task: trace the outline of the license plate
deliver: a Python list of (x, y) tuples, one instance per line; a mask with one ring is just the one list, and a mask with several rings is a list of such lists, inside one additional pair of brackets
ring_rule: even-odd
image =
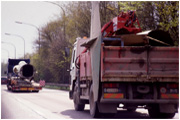
[(20, 88), (20, 90), (27, 90), (27, 88)]
[(34, 90), (34, 88), (28, 88), (28, 90)]

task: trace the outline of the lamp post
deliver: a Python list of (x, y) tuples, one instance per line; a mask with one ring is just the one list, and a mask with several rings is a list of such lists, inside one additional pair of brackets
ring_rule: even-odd
[[(56, 3), (55, 2), (45, 1), (45, 2), (53, 4), (59, 7), (63, 12), (63, 20), (64, 24), (63, 22), (64, 26), (63, 24), (64, 30), (64, 39), (66, 42), (66, 25), (65, 27), (66, 23), (66, 19), (65, 21), (66, 16), (65, 11), (63, 8), (63, 7)], [(65, 69), (63, 71), (64, 76), (63, 77), (63, 82), (65, 79), (64, 75), (65, 76), (66, 75), (65, 70), (67, 66), (67, 64), (65, 64)]]
[(64, 40), (66, 40), (66, 31), (65, 28), (66, 30), (65, 25), (66, 19), (65, 21), (66, 16), (65, 11), (63, 8), (63, 7), (56, 3), (55, 2), (45, 1), (45, 2), (53, 4), (59, 7), (63, 12), (64, 26), (63, 24), (64, 28)]
[[(15, 21), (15, 23), (20, 24), (28, 25), (37, 29), (39, 34), (39, 55), (40, 59), (39, 66), (40, 64), (39, 71), (41, 71), (41, 63), (40, 50), (40, 29), (36, 26), (32, 24), (18, 21)], [(41, 80), (40, 76), (39, 75), (39, 80)]]
[(22, 39), (24, 43), (24, 60), (25, 58), (25, 40), (22, 36), (15, 34), (5, 33), (5, 35), (14, 36), (18, 37)]
[(15, 45), (11, 43), (1, 41), (3, 42), (0, 43), (8, 44), (13, 46), (15, 51), (15, 60), (16, 58), (16, 49)]
[(32, 24), (23, 22), (17, 21), (15, 21), (15, 23), (20, 24), (28, 25), (33, 27), (37, 29), (39, 34), (39, 55), (40, 53), (40, 31), (38, 27)]

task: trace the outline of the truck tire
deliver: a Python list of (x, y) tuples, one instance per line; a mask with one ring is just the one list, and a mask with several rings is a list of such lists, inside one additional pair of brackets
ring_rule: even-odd
[(7, 88), (10, 92), (11, 91), (11, 87), (9, 79), (7, 82)]
[(73, 97), (74, 107), (76, 111), (83, 111), (85, 106), (85, 104), (81, 102), (79, 92), (78, 94), (78, 89), (76, 85), (73, 93)]
[(90, 93), (89, 103), (90, 105), (90, 115), (94, 118), (100, 118), (101, 117), (101, 113), (99, 112), (97, 102), (94, 101), (94, 99), (93, 88), (91, 84)]
[(175, 113), (161, 113), (159, 107), (159, 105), (158, 104), (154, 104), (150, 106), (152, 107), (148, 109), (149, 116), (152, 118), (162, 118), (160, 119), (164, 118), (169, 119), (174, 117), (175, 115)]
[(12, 88), (14, 88), (14, 85), (11, 85), (11, 91), (14, 92), (16, 91)]

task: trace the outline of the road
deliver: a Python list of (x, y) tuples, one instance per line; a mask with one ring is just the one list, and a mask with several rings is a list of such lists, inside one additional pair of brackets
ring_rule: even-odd
[[(89, 113), (89, 105), (86, 105), (85, 110), (80, 112), (79, 111), (75, 111), (73, 105), (73, 101), (69, 100), (68, 93), (67, 91), (55, 90), (42, 88), (44, 89), (38, 93), (26, 92), (8, 92), (5, 85), (1, 85), (1, 118), (4, 119), (92, 119), (92, 118)], [(131, 112), (131, 113), (124, 110), (118, 110), (118, 114), (116, 114), (115, 118), (118, 119), (129, 119), (133, 118), (138, 119), (149, 119), (148, 115), (147, 110), (141, 109), (137, 109), (136, 112)], [(178, 112), (174, 118), (174, 119), (178, 119), (180, 117), (179, 116)]]

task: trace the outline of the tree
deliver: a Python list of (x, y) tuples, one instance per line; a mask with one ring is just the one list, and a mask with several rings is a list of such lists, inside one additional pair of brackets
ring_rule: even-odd
[(156, 5), (159, 17), (159, 28), (165, 31), (168, 31), (171, 35), (171, 36), (173, 39), (175, 43), (175, 45), (178, 45), (179, 43), (179, 2), (177, 1), (160, 1), (155, 3)]

